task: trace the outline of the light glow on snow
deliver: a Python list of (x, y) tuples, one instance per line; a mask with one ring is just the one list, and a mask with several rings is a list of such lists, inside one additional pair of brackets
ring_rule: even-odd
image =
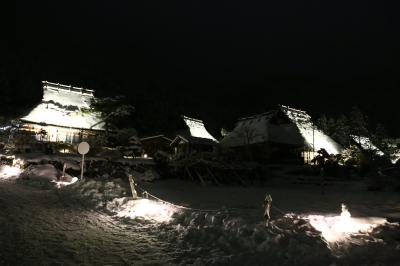
[(313, 123), (310, 116), (306, 112), (285, 106), (281, 105), (281, 109), (298, 128), (308, 147), (309, 148), (317, 151), (321, 149), (325, 149), (329, 154), (337, 154), (341, 153), (342, 148), (336, 142), (323, 132), (316, 127)]
[(169, 223), (172, 219), (172, 215), (178, 211), (178, 209), (171, 205), (156, 201), (140, 198), (142, 199), (133, 200), (129, 201), (124, 207), (123, 210), (119, 211), (117, 215), (118, 217), (141, 218), (154, 221), (161, 223)]
[(2, 165), (0, 168), (0, 179), (8, 179), (14, 177), (16, 177), (23, 171), (18, 167), (6, 165)]
[(73, 184), (78, 181), (78, 178), (77, 177), (73, 177), (71, 181), (70, 182), (64, 181), (53, 181), (51, 182), (55, 183), (57, 188), (60, 188), (71, 185), (72, 184)]
[(340, 216), (334, 216), (332, 217), (320, 215), (310, 215), (306, 218), (310, 221), (310, 223), (314, 228), (322, 233), (322, 237), (329, 242), (336, 242), (345, 241), (350, 235), (358, 233), (369, 233), (373, 229), (379, 225), (386, 223), (386, 219), (380, 218), (353, 218), (347, 208), (343, 203), (342, 206), (342, 211)]
[(11, 128), (11, 126), (6, 126), (4, 127), (0, 127), (0, 131), (5, 131)]

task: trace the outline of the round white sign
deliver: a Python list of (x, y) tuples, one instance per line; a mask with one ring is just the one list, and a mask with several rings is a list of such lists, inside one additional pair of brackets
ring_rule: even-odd
[(89, 144), (86, 142), (81, 142), (78, 146), (78, 152), (83, 155), (88, 153), (90, 148)]

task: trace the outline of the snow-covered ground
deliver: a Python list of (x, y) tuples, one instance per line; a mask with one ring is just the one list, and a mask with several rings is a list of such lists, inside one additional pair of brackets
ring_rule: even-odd
[[(144, 190), (175, 205), (149, 199), (130, 200), (129, 183), (118, 179), (111, 181), (90, 180), (73, 183), (69, 180), (58, 190), (53, 182), (59, 174), (48, 166), (38, 166), (22, 173), (16, 168), (8, 167), (0, 169), (0, 265), (241, 265), (400, 265), (400, 228), (396, 221), (400, 221), (400, 194), (393, 192), (368, 192), (360, 190), (358, 186), (333, 186), (326, 188), (323, 196), (318, 188), (312, 186), (234, 187), (205, 187), (179, 180), (166, 180), (140, 185)], [(361, 232), (353, 232), (336, 241), (324, 239), (321, 232), (311, 225), (317, 221), (321, 225), (329, 225), (341, 211), (341, 203), (346, 203), (351, 215), (351, 222), (374, 225)], [(266, 193), (271, 193), (276, 209), (272, 209), (272, 226), (264, 228), (262, 202)], [(47, 179), (43, 179), (42, 173), (47, 173)], [(45, 180), (54, 186), (45, 185)]]

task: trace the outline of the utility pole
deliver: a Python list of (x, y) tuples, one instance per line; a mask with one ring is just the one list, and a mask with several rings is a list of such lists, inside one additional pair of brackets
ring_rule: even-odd
[[(312, 122), (313, 137), (313, 156), (312, 154), (313, 160), (315, 156), (315, 132), (313, 131), (315, 131), (314, 127), (314, 123)], [(314, 159), (314, 164), (315, 164), (315, 160)]]

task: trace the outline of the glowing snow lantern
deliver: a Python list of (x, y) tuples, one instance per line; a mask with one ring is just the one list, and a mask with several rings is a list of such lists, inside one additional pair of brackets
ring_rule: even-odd
[(353, 218), (347, 208), (345, 204), (342, 204), (341, 209), (341, 216), (335, 216), (309, 215), (306, 219), (310, 220), (310, 223), (316, 230), (321, 232), (322, 237), (329, 242), (334, 242), (343, 241), (347, 238), (353, 234), (363, 232), (368, 232), (379, 225), (386, 223), (386, 219), (380, 218)]
[(142, 199), (133, 200), (129, 201), (123, 208), (123, 209), (118, 212), (117, 216), (121, 217), (138, 218), (142, 218), (147, 220), (151, 220), (160, 223), (167, 223), (171, 221), (174, 213), (178, 212), (178, 209), (174, 206), (169, 204), (165, 204), (160, 202), (141, 198)]

